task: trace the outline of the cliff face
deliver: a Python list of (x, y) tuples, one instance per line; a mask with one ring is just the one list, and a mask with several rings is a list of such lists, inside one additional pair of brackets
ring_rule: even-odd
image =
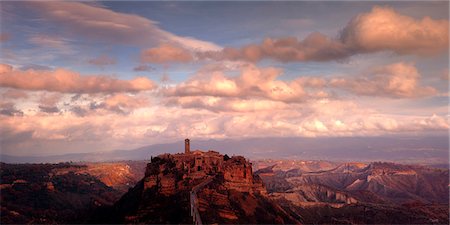
[(144, 178), (117, 202), (114, 210), (117, 217), (108, 222), (143, 223), (193, 223), (190, 214), (190, 192), (199, 184), (208, 179), (213, 180), (206, 185), (196, 190), (198, 198), (198, 210), (204, 223), (297, 223), (298, 221), (267, 197), (266, 191), (260, 178), (252, 173), (252, 164), (240, 156), (227, 157), (213, 151), (204, 152), (200, 151), (196, 151), (186, 154), (166, 154), (153, 158), (147, 166)]
[(286, 209), (292, 210), (302, 217), (302, 223), (357, 223), (402, 224), (419, 223), (424, 224), (437, 223), (448, 224), (448, 170), (436, 169), (428, 167), (377, 162), (368, 164), (356, 163), (345, 163), (332, 168), (326, 165), (325, 169), (319, 168), (311, 171), (308, 163), (296, 162), (284, 162), (282, 166), (272, 165), (255, 172), (263, 179), (272, 199), (276, 201)]
[(144, 179), (144, 190), (151, 189), (163, 195), (168, 196), (172, 195), (180, 191), (189, 191), (195, 185), (209, 177), (221, 178), (224, 187), (241, 192), (265, 192), (261, 179), (258, 176), (254, 177), (252, 170), (252, 165), (241, 156), (235, 156), (227, 158), (217, 152), (212, 151), (206, 152), (196, 151), (190, 154), (164, 154), (152, 159), (152, 162), (147, 166)]
[(88, 167), (85, 165), (75, 165), (67, 163), (53, 164), (8, 164), (0, 163), (1, 184), (0, 185), (1, 192), (0, 197), (1, 206), (0, 221), (1, 224), (56, 224), (60, 223), (65, 224), (76, 224), (85, 223), (87, 219), (93, 211), (103, 206), (109, 206), (119, 199), (122, 193), (108, 186), (95, 176), (87, 173), (79, 173), (79, 171), (85, 171)]

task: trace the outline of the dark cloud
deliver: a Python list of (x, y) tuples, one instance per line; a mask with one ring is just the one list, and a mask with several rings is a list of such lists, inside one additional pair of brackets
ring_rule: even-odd
[(80, 94), (76, 94), (71, 97), (71, 101), (76, 101), (82, 97), (82, 95)]
[(29, 69), (34, 70), (51, 70), (54, 68), (47, 66), (43, 65), (31, 64), (26, 64), (28, 65), (24, 65), (20, 67), (19, 66), (19, 70), (31, 70)]
[(14, 104), (9, 102), (8, 102), (0, 105), (0, 115), (11, 116), (23, 116), (24, 114), (23, 112), (15, 108)]
[(89, 105), (89, 109), (92, 110), (94, 110), (104, 108), (104, 104), (102, 103), (95, 102), (91, 102)]
[(83, 117), (87, 115), (88, 111), (79, 106), (75, 106), (71, 108), (70, 111), (76, 115), (80, 117)]
[(38, 106), (41, 112), (50, 113), (59, 113), (60, 111), (60, 109), (58, 107), (54, 106), (44, 106), (40, 105)]
[(155, 70), (154, 68), (148, 65), (140, 65), (133, 68), (133, 70), (137, 72), (147, 71), (151, 71)]

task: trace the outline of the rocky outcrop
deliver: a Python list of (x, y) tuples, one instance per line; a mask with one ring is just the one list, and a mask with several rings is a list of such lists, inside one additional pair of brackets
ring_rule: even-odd
[[(239, 156), (228, 157), (214, 151), (205, 152), (198, 150), (181, 154), (164, 154), (152, 158), (146, 169), (144, 178), (119, 201), (114, 208), (118, 211), (112, 214), (119, 216), (114, 220), (105, 222), (134, 223), (192, 223), (191, 208), (195, 204), (195, 212), (198, 212), (203, 223), (299, 223), (296, 219), (268, 198), (266, 190), (259, 176), (253, 174), (252, 164), (243, 157)], [(192, 205), (192, 195), (196, 199)]]
[(262, 181), (258, 176), (254, 176), (252, 170), (252, 164), (241, 156), (226, 157), (214, 151), (203, 152), (198, 150), (188, 154), (164, 154), (151, 159), (151, 163), (148, 164), (145, 174), (144, 181), (144, 188), (149, 189), (153, 188), (162, 194), (167, 196), (181, 190), (187, 190), (200, 181), (209, 176), (214, 176), (222, 178), (226, 188), (242, 192), (265, 192)]
[(226, 161), (225, 160), (223, 171), (224, 185), (229, 189), (233, 189), (237, 191), (244, 192), (260, 192), (265, 193), (266, 191), (264, 187), (261, 179), (257, 175), (253, 175), (252, 169), (252, 165), (246, 161), (244, 157), (240, 156), (234, 156)]

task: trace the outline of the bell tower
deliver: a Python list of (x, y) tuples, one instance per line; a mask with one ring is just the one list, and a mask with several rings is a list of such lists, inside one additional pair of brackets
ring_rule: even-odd
[(185, 139), (185, 154), (189, 154), (190, 152), (190, 140), (189, 139)]

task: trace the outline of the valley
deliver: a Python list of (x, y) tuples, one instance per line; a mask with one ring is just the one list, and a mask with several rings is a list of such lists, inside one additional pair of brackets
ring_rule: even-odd
[(80, 163), (38, 164), (1, 164), (1, 176), (2, 223), (147, 223), (192, 223), (189, 194), (193, 187), (210, 177), (209, 182), (196, 191), (196, 210), (204, 223), (267, 223), (338, 224), (342, 223), (359, 224), (376, 223), (419, 224), (448, 224), (448, 169), (440, 169), (417, 165), (409, 165), (379, 162), (367, 163), (350, 162), (346, 163), (320, 160), (262, 160), (248, 161), (242, 157), (235, 156), (229, 157), (213, 151), (207, 152), (195, 151), (188, 154), (165, 154), (152, 158), (150, 162), (144, 161), (131, 161)]

